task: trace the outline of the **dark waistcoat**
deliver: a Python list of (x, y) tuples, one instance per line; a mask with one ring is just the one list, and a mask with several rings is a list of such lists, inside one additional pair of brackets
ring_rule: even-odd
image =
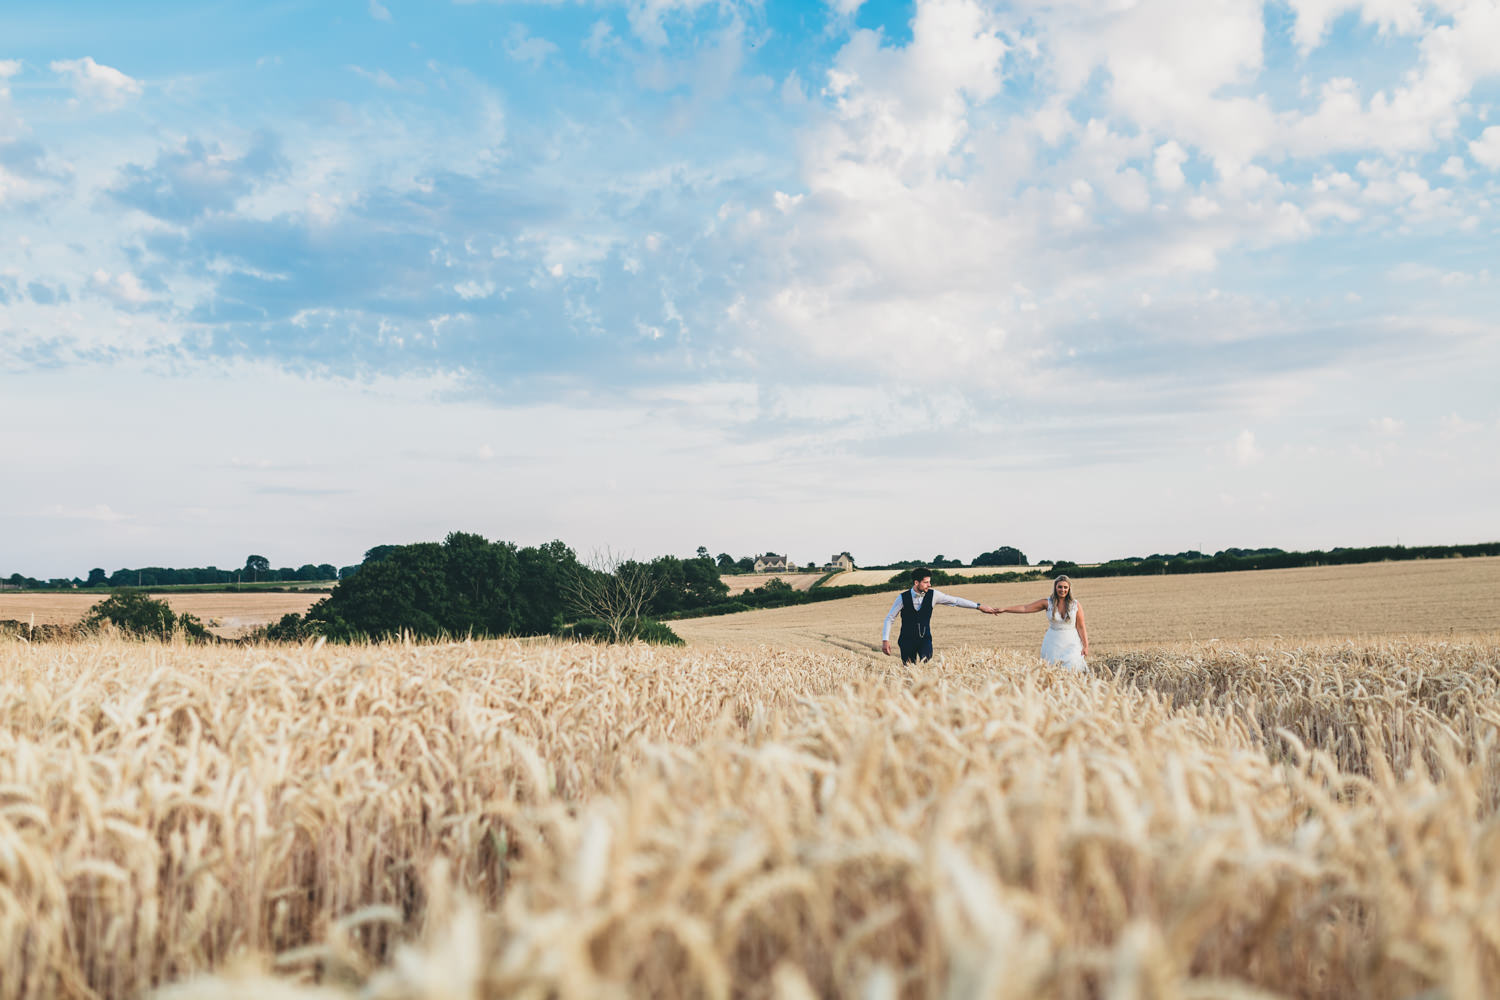
[(934, 605), (932, 591), (928, 590), (924, 595), (920, 607), (915, 604), (910, 589), (902, 592), (902, 602), (901, 625), (898, 642), (914, 642), (924, 639), (930, 638), (930, 622)]

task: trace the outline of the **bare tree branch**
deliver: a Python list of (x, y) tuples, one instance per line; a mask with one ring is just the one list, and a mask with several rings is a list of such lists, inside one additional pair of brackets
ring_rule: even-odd
[(593, 551), (586, 560), (580, 560), (580, 569), (568, 586), (568, 597), (574, 611), (583, 616), (595, 618), (607, 623), (613, 643), (622, 642), (627, 634), (634, 636), (640, 619), (660, 587), (649, 564), (640, 563), (608, 548)]

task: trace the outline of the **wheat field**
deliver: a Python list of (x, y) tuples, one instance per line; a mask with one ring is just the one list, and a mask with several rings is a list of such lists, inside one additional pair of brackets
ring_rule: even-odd
[(732, 597), (745, 591), (763, 586), (773, 579), (778, 579), (797, 590), (809, 590), (825, 574), (817, 573), (768, 573), (754, 574), (726, 574), (720, 578), (728, 589), (727, 594)]
[[(166, 601), (176, 614), (194, 614), (220, 636), (237, 637), (258, 627), (275, 622), (288, 613), (302, 614), (327, 594), (318, 592), (245, 592), (178, 592), (152, 593), (153, 597)], [(108, 592), (48, 592), (44, 593), (0, 594), (0, 621), (9, 620), (38, 625), (73, 625), (83, 620), (92, 606), (108, 596)]]
[(841, 652), (505, 643), (247, 648), (96, 641), (0, 645), (0, 996), (222, 998), (925, 997), (1479, 997), (1500, 992), (1500, 632), (1435, 641), (1201, 643), (1097, 657), (1090, 676), (1060, 675), (1011, 650), (951, 651), (919, 669)]
[[(1084, 607), (1092, 646), (1097, 653), (1180, 642), (1357, 638), (1404, 636), (1438, 637), (1500, 630), (1500, 556), (1194, 575), (1085, 578), (1074, 581), (1074, 593)], [(754, 649), (763, 645), (880, 656), (881, 624), (897, 591), (793, 607), (671, 622), (672, 628), (688, 642)], [(1042, 614), (990, 616), (951, 607), (937, 607), (931, 622), (937, 650), (998, 649), (1038, 652), (1045, 624)], [(1047, 596), (1049, 581), (997, 584), (959, 584), (940, 588), (946, 592), (1000, 608)]]

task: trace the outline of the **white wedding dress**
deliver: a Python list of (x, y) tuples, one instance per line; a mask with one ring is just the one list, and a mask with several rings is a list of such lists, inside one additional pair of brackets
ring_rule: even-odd
[(1066, 618), (1055, 607), (1055, 598), (1049, 597), (1047, 603), (1048, 628), (1045, 634), (1041, 650), (1041, 659), (1072, 671), (1085, 671), (1087, 665), (1082, 653), (1082, 641), (1076, 627), (1076, 616), (1081, 607), (1076, 600), (1071, 602)]

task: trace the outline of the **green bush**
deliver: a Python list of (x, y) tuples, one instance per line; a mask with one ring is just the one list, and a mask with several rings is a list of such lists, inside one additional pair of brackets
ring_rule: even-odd
[[(684, 641), (668, 626), (655, 620), (639, 619), (627, 635), (627, 641), (637, 640), (656, 645), (685, 645)], [(559, 629), (557, 634), (561, 637), (577, 641), (608, 643), (612, 634), (608, 623), (596, 618), (585, 618)]]
[(634, 637), (649, 644), (681, 646), (686, 644), (668, 625), (661, 622), (649, 619), (640, 619), (637, 624)]
[(265, 627), (264, 636), (268, 641), (297, 643), (320, 634), (316, 624), (296, 613), (287, 613), (277, 622)]
[(612, 633), (607, 623), (597, 618), (584, 618), (576, 622), (562, 626), (557, 633), (559, 637), (577, 641), (608, 642)]
[(92, 606), (83, 623), (87, 628), (98, 628), (106, 622), (131, 636), (169, 639), (177, 629), (190, 639), (208, 639), (210, 635), (199, 619), (190, 614), (176, 615), (165, 601), (157, 600), (138, 590), (122, 589)]

